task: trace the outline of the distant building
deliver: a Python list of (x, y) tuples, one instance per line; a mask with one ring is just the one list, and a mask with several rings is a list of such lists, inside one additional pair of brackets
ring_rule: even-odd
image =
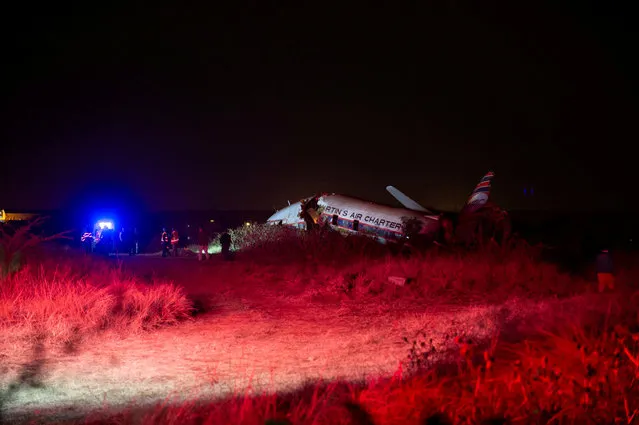
[(38, 214), (26, 213), (8, 213), (4, 210), (0, 210), (0, 223), (11, 221), (26, 221), (35, 218)]

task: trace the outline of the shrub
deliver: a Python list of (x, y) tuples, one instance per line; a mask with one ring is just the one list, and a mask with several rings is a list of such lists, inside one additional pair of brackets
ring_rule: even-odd
[(191, 305), (179, 286), (163, 283), (148, 285), (138, 283), (134, 278), (125, 278), (116, 270), (105, 275), (101, 273), (80, 277), (62, 269), (48, 271), (43, 268), (32, 270), (27, 267), (6, 278), (4, 284), (0, 289), (0, 327), (13, 337), (32, 336), (46, 337), (52, 342), (66, 344), (107, 329), (130, 332), (146, 330), (176, 323), (190, 317)]
[[(232, 239), (231, 249), (240, 252), (244, 257), (258, 262), (263, 261), (272, 264), (287, 264), (292, 261), (309, 259), (331, 263), (338, 262), (343, 263), (357, 258), (368, 257), (379, 257), (390, 251), (387, 247), (366, 236), (350, 234), (345, 234), (327, 227), (321, 227), (311, 232), (286, 226), (276, 226), (268, 224), (254, 224), (227, 230)], [(209, 247), (209, 253), (221, 251), (218, 234)]]
[[(315, 237), (309, 235), (309, 241), (300, 240), (290, 245), (295, 247), (287, 258), (292, 258), (295, 253), (306, 260), (307, 267), (313, 267), (313, 273), (306, 273), (305, 279), (295, 279), (295, 285), (305, 285), (305, 288), (290, 288), (292, 293), (304, 289), (309, 296), (338, 295), (358, 299), (382, 297), (401, 300), (406, 303), (430, 301), (428, 302), (466, 304), (471, 302), (488, 303), (500, 302), (512, 298), (538, 298), (550, 296), (566, 296), (587, 291), (588, 285), (586, 281), (559, 271), (556, 266), (540, 261), (535, 248), (522, 245), (505, 249), (498, 247), (475, 251), (454, 251), (437, 248), (401, 256), (389, 248), (377, 245), (367, 246), (366, 241), (359, 247), (351, 248), (349, 238)], [(325, 246), (311, 248), (310, 240), (316, 242), (330, 242)], [(277, 254), (281, 253), (284, 248), (278, 246)]]

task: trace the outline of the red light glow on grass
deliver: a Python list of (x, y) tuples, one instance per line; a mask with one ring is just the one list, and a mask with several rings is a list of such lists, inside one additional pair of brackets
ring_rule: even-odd
[[(356, 403), (374, 416), (376, 423), (418, 423), (424, 415), (442, 411), (449, 417), (479, 415), (473, 406), (481, 406), (483, 416), (524, 415), (529, 403), (572, 403), (571, 394), (582, 398), (582, 389), (567, 387), (573, 376), (583, 382), (615, 375), (605, 357), (627, 352), (616, 370), (631, 368), (639, 347), (631, 338), (610, 349), (600, 349), (600, 361), (578, 347), (605, 347), (605, 343), (584, 331), (566, 335), (566, 322), (575, 325), (607, 313), (612, 321), (610, 301), (621, 302), (617, 297), (587, 293), (587, 282), (562, 275), (548, 265), (537, 263), (522, 250), (509, 254), (419, 255), (408, 258), (358, 252), (354, 241), (305, 239), (289, 247), (278, 241), (279, 254), (269, 254), (273, 246), (259, 245), (228, 263), (216, 258), (201, 264), (189, 258), (171, 260), (149, 257), (126, 257), (117, 270), (105, 268), (100, 260), (80, 259), (64, 267), (57, 261), (13, 274), (2, 282), (0, 302), (3, 414), (13, 419), (38, 412), (42, 415), (70, 419), (124, 410), (125, 423), (195, 423), (203, 417), (214, 423), (264, 423), (265, 419), (286, 416), (294, 423), (350, 423), (348, 401)], [(620, 405), (627, 398), (629, 418), (635, 408), (633, 387), (619, 383), (606, 390), (611, 404)], [(426, 374), (411, 375), (417, 365), (432, 369), (451, 364), (454, 373), (446, 372), (439, 378)], [(208, 312), (191, 318), (185, 293), (196, 297)], [(411, 282), (401, 287), (389, 282), (389, 276), (409, 276)], [(175, 284), (139, 278), (156, 273), (173, 280)], [(536, 335), (535, 327), (563, 332)], [(597, 374), (590, 374), (587, 364), (600, 364)], [(538, 383), (535, 376), (553, 376), (546, 382)], [(547, 397), (533, 400), (530, 391)]]

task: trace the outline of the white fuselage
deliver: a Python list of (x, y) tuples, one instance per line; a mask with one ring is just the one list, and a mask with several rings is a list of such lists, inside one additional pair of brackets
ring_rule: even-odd
[[(404, 237), (404, 225), (409, 220), (417, 220), (421, 225), (419, 234), (428, 235), (434, 235), (438, 232), (440, 224), (438, 215), (432, 215), (419, 211), (403, 208), (398, 208), (371, 202), (348, 196), (335, 194), (319, 196), (317, 203), (321, 221), (339, 229), (373, 236), (388, 241), (400, 240)], [(302, 206), (300, 202), (296, 202), (278, 211), (268, 218), (267, 223), (294, 226), (300, 228), (306, 228), (305, 222), (300, 216)]]

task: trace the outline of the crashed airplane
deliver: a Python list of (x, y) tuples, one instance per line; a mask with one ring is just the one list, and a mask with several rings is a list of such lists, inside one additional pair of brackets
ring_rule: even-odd
[[(402, 204), (403, 208), (389, 206), (372, 202), (349, 196), (337, 194), (328, 194), (316, 195), (291, 204), (283, 209), (277, 211), (266, 221), (270, 225), (287, 225), (302, 229), (309, 229), (324, 224), (347, 233), (359, 233), (373, 237), (382, 242), (395, 242), (411, 238), (420, 238), (424, 240), (435, 241), (445, 238), (452, 232), (452, 221), (441, 212), (425, 208), (392, 186), (387, 186), (387, 191)], [(460, 217), (467, 217), (487, 206), (494, 172), (488, 172), (477, 184), (460, 213)]]

